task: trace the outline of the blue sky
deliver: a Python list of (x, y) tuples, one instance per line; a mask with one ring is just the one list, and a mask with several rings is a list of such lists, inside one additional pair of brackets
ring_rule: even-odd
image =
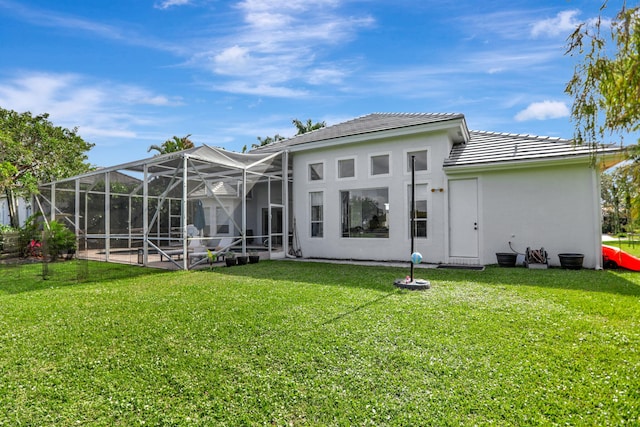
[[(79, 128), (80, 136), (96, 145), (88, 155), (92, 165), (108, 166), (152, 156), (147, 147), (173, 137), (189, 134), (196, 145), (207, 144), (237, 151), (256, 142), (256, 136), (293, 135), (292, 119), (324, 121), (329, 125), (373, 112), (453, 112), (465, 114), (470, 129), (572, 138), (573, 128), (569, 116), (571, 100), (563, 91), (577, 59), (564, 55), (567, 37), (579, 23), (597, 17), (601, 0), (478, 1), (474, 0), (255, 0), (233, 1), (211, 0), (55, 0), (0, 0), (0, 107), (18, 111), (47, 112), (56, 125)], [(611, 15), (621, 2), (610, 1)]]

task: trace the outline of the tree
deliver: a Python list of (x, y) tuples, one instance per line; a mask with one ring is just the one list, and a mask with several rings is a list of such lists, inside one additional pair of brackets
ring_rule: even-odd
[(302, 123), (299, 119), (293, 119), (292, 123), (294, 124), (298, 131), (296, 135), (304, 134), (322, 128), (326, 126), (326, 122), (318, 122), (314, 124), (311, 119), (308, 119), (306, 123)]
[[(326, 125), (325, 121), (313, 123), (311, 119), (309, 119), (304, 123), (297, 119), (293, 119), (292, 122), (297, 130), (296, 136), (304, 134), (325, 127)], [(262, 146), (268, 145), (268, 144), (286, 139), (286, 138), (278, 134), (273, 137), (269, 136), (265, 138), (257, 137), (259, 144), (252, 144), (252, 148), (256, 148)]]
[[(640, 130), (640, 56), (640, 6), (627, 8), (625, 1), (612, 22), (600, 16), (592, 23), (583, 23), (570, 35), (566, 54), (583, 57), (575, 67), (574, 72), (564, 91), (574, 98), (571, 114), (576, 124), (576, 142), (592, 144), (607, 133), (622, 132), (632, 132)], [(606, 0), (600, 10), (601, 15), (607, 6)], [(631, 155), (637, 157), (638, 151)], [(609, 26), (609, 31), (604, 30)]]
[(163, 144), (159, 146), (154, 144), (148, 148), (148, 152), (155, 150), (159, 152), (157, 155), (160, 155), (184, 150), (194, 148), (194, 143), (188, 138), (192, 135), (191, 134), (181, 137), (174, 136), (170, 139), (166, 140)]
[(640, 218), (640, 186), (636, 174), (637, 168), (634, 168), (632, 163), (626, 163), (602, 175), (601, 195), (603, 211), (603, 232), (608, 233), (617, 234), (623, 232), (633, 232), (638, 226), (638, 222)]
[(89, 168), (87, 153), (94, 145), (83, 140), (77, 133), (77, 128), (69, 129), (53, 125), (48, 119), (49, 114), (34, 116), (29, 112), (20, 113), (0, 108), (0, 189), (7, 197), (10, 219), (12, 227), (19, 227), (20, 222), (17, 211), (17, 197), (27, 197), (38, 192), (37, 188), (38, 182), (49, 182), (86, 172)]

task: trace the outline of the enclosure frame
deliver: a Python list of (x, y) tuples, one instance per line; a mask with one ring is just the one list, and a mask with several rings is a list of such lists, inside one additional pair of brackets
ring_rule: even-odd
[[(128, 252), (129, 262), (148, 266), (152, 264), (150, 258), (154, 256), (154, 266), (187, 270), (203, 264), (214, 254), (220, 258), (230, 249), (245, 256), (249, 250), (263, 253), (270, 258), (284, 258), (289, 252), (290, 167), (288, 153), (284, 151), (264, 154), (238, 153), (203, 145), (192, 149), (162, 155), (106, 168), (97, 169), (84, 174), (40, 185), (39, 192), (35, 197), (35, 208), (43, 214), (44, 221), (58, 220), (64, 222), (78, 237), (78, 256), (106, 261), (124, 262), (115, 255)], [(213, 228), (218, 216), (226, 218), (227, 226)], [(254, 233), (259, 225), (262, 231)]]

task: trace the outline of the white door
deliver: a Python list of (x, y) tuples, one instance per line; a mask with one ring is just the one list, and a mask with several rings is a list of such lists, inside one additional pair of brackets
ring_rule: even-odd
[(473, 258), (478, 258), (478, 212), (477, 179), (449, 180), (449, 249), (450, 257)]

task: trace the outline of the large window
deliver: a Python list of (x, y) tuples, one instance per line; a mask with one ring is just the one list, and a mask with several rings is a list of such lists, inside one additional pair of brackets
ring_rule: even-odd
[(413, 156), (415, 159), (415, 171), (428, 171), (427, 153), (428, 154), (426, 149), (421, 151), (415, 151), (407, 153), (407, 171), (411, 173), (411, 162)]
[(390, 172), (390, 163), (388, 153), (383, 155), (375, 155), (370, 157), (371, 167), (370, 171), (372, 176), (377, 175), (388, 175)]
[(323, 237), (323, 192), (310, 192), (310, 201), (311, 237)]
[(309, 164), (309, 181), (322, 181), (324, 178), (324, 164), (322, 163), (311, 163), (313, 164)]
[(388, 188), (378, 188), (376, 189), (368, 189), (340, 191), (341, 203), (341, 223), (342, 237), (369, 238), (389, 238), (388, 218), (389, 204)]
[[(415, 184), (415, 209), (414, 232), (414, 237), (419, 238), (427, 238), (427, 208), (428, 188), (428, 184)], [(409, 219), (409, 224), (411, 224), (411, 217), (413, 208), (411, 205), (411, 187), (409, 184), (408, 191)], [(409, 227), (409, 233), (411, 233), (411, 229)]]

